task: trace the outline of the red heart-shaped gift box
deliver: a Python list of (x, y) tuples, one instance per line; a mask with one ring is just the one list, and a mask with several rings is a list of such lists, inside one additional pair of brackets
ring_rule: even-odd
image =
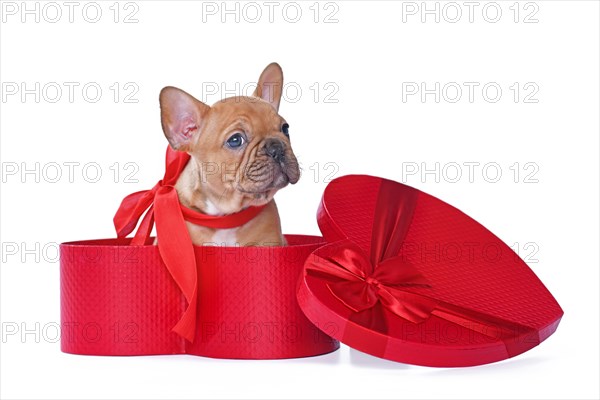
[[(181, 233), (172, 218), (183, 220), (172, 184), (188, 160), (168, 150), (166, 176), (153, 189), (128, 196), (120, 208), (120, 237), (131, 231), (144, 210), (150, 207), (133, 240), (125, 238), (61, 243), (61, 296), (62, 350), (69, 353), (107, 355), (189, 354), (213, 357), (258, 359), (304, 357), (332, 352), (339, 347), (339, 340), (358, 350), (396, 361), (433, 366), (467, 366), (492, 362), (515, 356), (537, 345), (555, 331), (563, 310), (535, 275), (511, 249), (476, 221), (444, 202), (408, 186), (380, 178), (365, 176), (346, 176), (332, 181), (325, 190), (317, 218), (324, 238), (289, 234), (287, 247), (201, 247), (179, 248), (178, 241), (160, 234), (183, 234), (176, 237), (186, 239), (185, 227)], [(153, 245), (149, 236), (154, 219), (155, 213), (160, 246)]]

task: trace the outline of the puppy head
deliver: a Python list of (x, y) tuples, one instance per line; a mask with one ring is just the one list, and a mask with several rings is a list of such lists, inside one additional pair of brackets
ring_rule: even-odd
[(300, 176), (298, 164), (290, 145), (289, 125), (278, 113), (283, 84), (283, 75), (279, 64), (273, 63), (266, 67), (259, 79), (256, 91), (251, 97), (241, 96), (224, 99), (211, 106), (206, 105), (180, 89), (168, 86), (161, 91), (160, 98), (162, 127), (166, 137), (172, 147), (177, 150), (188, 152), (196, 166), (195, 170), (200, 186), (192, 189), (201, 190), (203, 195), (219, 213), (232, 213), (252, 205), (261, 205), (269, 202), (277, 191), (290, 183), (295, 184)]

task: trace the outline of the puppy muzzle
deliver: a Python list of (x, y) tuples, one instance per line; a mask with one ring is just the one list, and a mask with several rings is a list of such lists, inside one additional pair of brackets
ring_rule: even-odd
[(280, 140), (272, 138), (267, 140), (264, 146), (264, 153), (274, 161), (275, 165), (274, 167), (275, 173), (281, 172), (281, 176), (274, 176), (274, 186), (286, 185), (288, 183), (295, 184), (299, 180), (300, 174), (299, 167), (296, 159), (291, 151), (287, 155), (287, 145)]

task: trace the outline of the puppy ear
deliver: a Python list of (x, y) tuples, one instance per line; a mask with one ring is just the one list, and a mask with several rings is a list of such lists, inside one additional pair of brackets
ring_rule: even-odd
[(199, 132), (203, 119), (206, 115), (210, 107), (196, 99), (187, 93), (175, 87), (166, 87), (161, 90), (159, 98), (161, 111), (161, 121), (163, 130), (166, 137), (173, 149), (178, 150), (185, 151), (189, 150), (193, 137)]
[(264, 70), (260, 76), (256, 89), (252, 96), (261, 98), (270, 103), (278, 112), (283, 86), (283, 73), (281, 67), (276, 63), (270, 63)]

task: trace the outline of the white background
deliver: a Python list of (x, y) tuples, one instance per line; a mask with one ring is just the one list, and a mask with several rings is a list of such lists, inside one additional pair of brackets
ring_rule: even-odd
[[(599, 173), (599, 4), (594, 1), (555, 1), (478, 3), (469, 22), (469, 8), (463, 3), (438, 3), (439, 23), (431, 13), (421, 22), (422, 3), (341, 1), (329, 5), (297, 2), (303, 14), (295, 24), (295, 6), (277, 5), (270, 23), (267, 4), (239, 5), (238, 23), (232, 13), (221, 23), (222, 3), (137, 1), (129, 5), (98, 2), (103, 14), (95, 24), (95, 7), (79, 1), (70, 23), (67, 5), (38, 2), (39, 22), (34, 14), (22, 16), (22, 3), (3, 1), (0, 48), (2, 193), (1, 198), (1, 314), (2, 326), (0, 395), (4, 398), (376, 397), (389, 398), (599, 398), (599, 278), (598, 236)], [(56, 258), (56, 242), (114, 236), (111, 219), (123, 195), (151, 187), (162, 176), (165, 141), (159, 124), (158, 93), (163, 86), (175, 85), (211, 103), (223, 96), (223, 90), (207, 98), (204, 91), (222, 84), (233, 91), (257, 80), (259, 74), (270, 61), (280, 62), (291, 88), (279, 111), (289, 120), (294, 148), (305, 170), (300, 183), (277, 194), (285, 233), (319, 234), (314, 215), (328, 174), (367, 173), (401, 181), (426, 191), (462, 209), (518, 250), (566, 311), (557, 333), (524, 355), (492, 365), (462, 369), (437, 369), (405, 365), (374, 358), (346, 348), (323, 357), (280, 361), (230, 361), (181, 356), (115, 358), (74, 356), (61, 353), (52, 328), (59, 322), (59, 264)], [(423, 82), (429, 90), (440, 84), (440, 99), (405, 93)], [(466, 82), (476, 83), (471, 103)], [(21, 83), (34, 92), (21, 98)], [(462, 87), (462, 97), (454, 103), (456, 85)], [(438, 162), (440, 172), (422, 175), (423, 169), (435, 169)], [(262, 19), (254, 23), (256, 6), (262, 11)], [(467, 163), (477, 163), (471, 180)], [(95, 103), (94, 86), (103, 89)], [(494, 86), (503, 91), (495, 103)], [(6, 330), (17, 325), (19, 332), (9, 335)], [(463, 16), (453, 24), (458, 6)], [(63, 18), (52, 24), (58, 8)], [(128, 14), (139, 22), (123, 23)], [(25, 328), (39, 333), (20, 335)], [(494, 24), (496, 8), (503, 12)], [(72, 100), (67, 85), (75, 85)]]

